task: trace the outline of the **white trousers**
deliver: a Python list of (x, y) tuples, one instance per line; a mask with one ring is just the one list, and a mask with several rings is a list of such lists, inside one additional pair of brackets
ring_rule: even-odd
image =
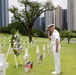
[(58, 53), (56, 53), (56, 45), (52, 45), (52, 48), (54, 56), (55, 67), (55, 71), (56, 73), (60, 73), (60, 45), (59, 43), (58, 49)]

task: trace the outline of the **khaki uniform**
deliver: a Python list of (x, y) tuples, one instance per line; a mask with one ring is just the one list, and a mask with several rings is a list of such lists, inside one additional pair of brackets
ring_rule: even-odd
[[(51, 36), (51, 43), (54, 56), (55, 67), (55, 71), (56, 73), (60, 73), (60, 37), (59, 33), (55, 28)], [(58, 39), (59, 43), (58, 49), (58, 53), (56, 53), (56, 39)]]

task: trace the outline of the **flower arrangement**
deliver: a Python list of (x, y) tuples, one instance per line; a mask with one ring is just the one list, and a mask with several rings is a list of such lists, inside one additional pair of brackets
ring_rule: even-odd
[(16, 32), (14, 32), (12, 37), (11, 40), (11, 45), (13, 49), (14, 54), (17, 56), (19, 56), (22, 52), (22, 45), (20, 41), (20, 36), (18, 31)]

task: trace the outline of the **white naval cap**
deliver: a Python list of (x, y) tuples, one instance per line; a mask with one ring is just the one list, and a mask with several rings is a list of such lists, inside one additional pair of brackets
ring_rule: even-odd
[(47, 29), (48, 28), (56, 25), (54, 24), (51, 24), (47, 25)]

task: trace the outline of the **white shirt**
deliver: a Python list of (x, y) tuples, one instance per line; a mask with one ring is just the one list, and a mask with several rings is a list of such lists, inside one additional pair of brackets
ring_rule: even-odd
[(59, 33), (55, 28), (51, 36), (51, 45), (56, 45), (56, 40), (57, 38), (60, 44), (60, 34)]

